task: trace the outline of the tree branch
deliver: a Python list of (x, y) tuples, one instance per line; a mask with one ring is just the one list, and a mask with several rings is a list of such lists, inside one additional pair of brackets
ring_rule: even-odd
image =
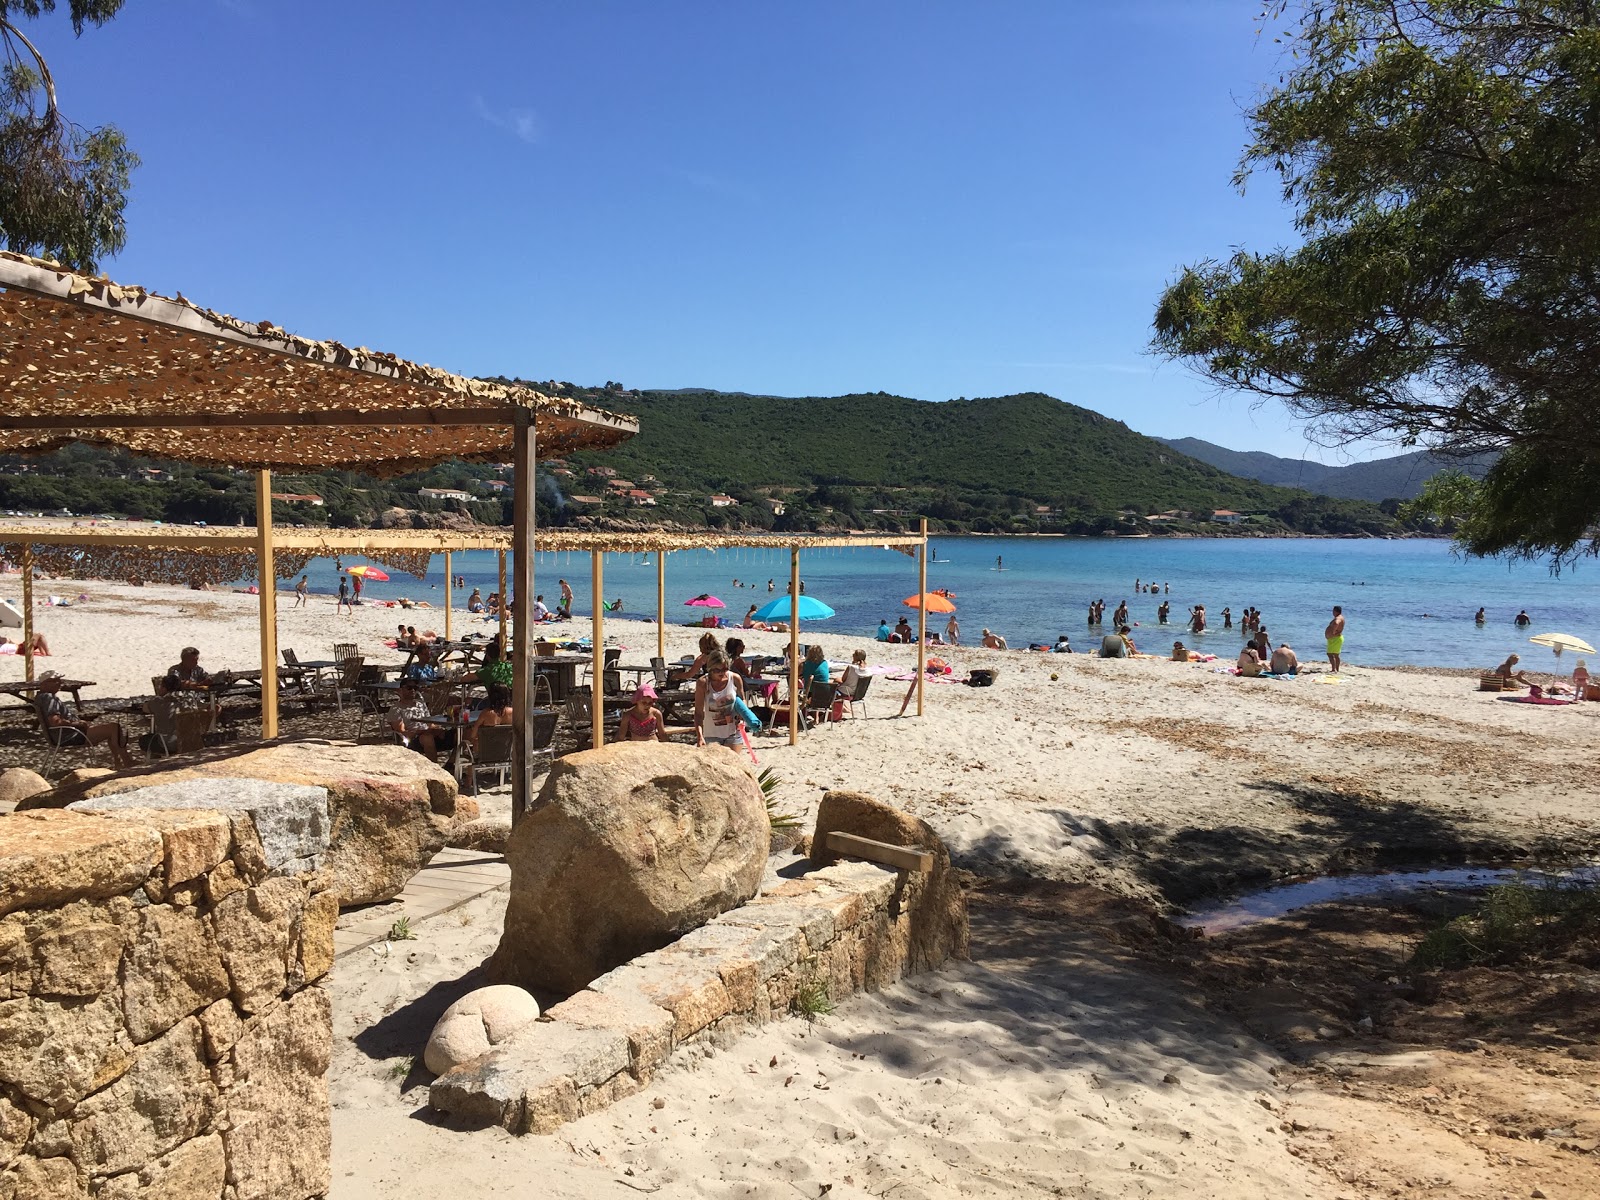
[(41, 80), (47, 94), (47, 119), (58, 119), (59, 115), (56, 93), (52, 75), (45, 59), (33, 44), (17, 27), (7, 20), (0, 18), (0, 35), (8, 40), (13, 37), (29, 51), (39, 69)]

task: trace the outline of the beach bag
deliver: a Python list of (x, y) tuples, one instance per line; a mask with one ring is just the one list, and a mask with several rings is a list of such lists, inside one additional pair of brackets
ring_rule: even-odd
[(995, 678), (995, 671), (991, 669), (974, 669), (969, 672), (969, 676), (966, 682), (969, 687), (988, 687), (993, 685)]

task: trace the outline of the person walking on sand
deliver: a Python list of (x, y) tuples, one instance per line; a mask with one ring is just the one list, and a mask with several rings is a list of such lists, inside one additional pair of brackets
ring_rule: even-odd
[(956, 616), (952, 614), (947, 623), (945, 632), (947, 642), (951, 645), (956, 646), (960, 646), (960, 631)]
[(336, 601), (336, 616), (342, 610), (348, 610), (349, 615), (353, 617), (353, 607), (351, 606), (349, 581), (348, 577), (340, 575), (338, 594)]
[(1335, 605), (1332, 609), (1332, 618), (1325, 630), (1326, 646), (1330, 667), (1330, 673), (1338, 673), (1341, 668), (1342, 651), (1344, 642), (1345, 622), (1341, 606)]
[(351, 599), (351, 604), (360, 603), (362, 590), (364, 585), (364, 576), (355, 576), (353, 584), (353, 595)]
[(306, 575), (302, 575), (294, 588), (296, 597), (293, 607), (297, 608), (304, 606), (308, 606), (308, 580)]

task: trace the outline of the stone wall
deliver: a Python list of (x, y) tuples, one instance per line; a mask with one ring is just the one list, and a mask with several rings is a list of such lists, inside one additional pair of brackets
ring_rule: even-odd
[[(646, 954), (602, 976), (488, 1053), (437, 1078), (430, 1091), (431, 1106), (473, 1124), (498, 1124), (516, 1133), (544, 1133), (638, 1091), (676, 1050), (706, 1041), (722, 1041), (747, 1027), (789, 1014), (803, 995), (836, 1000), (851, 993), (882, 988), (913, 971), (936, 968), (947, 955), (965, 956), (966, 910), (959, 891), (929, 889), (922, 879), (863, 862), (843, 862), (809, 871), (803, 859), (783, 873), (770, 873), (755, 900), (719, 916), (661, 950)], [(943, 936), (929, 937), (929, 920), (947, 924)]]
[(332, 1051), (329, 998), (316, 983), (331, 967), (338, 900), (319, 872), (305, 872), (327, 847), (326, 793), (320, 822), (300, 823), (289, 843), (265, 815), (274, 803), (269, 784), (254, 806), (225, 811), (139, 806), (137, 792), (116, 798), (120, 807), (107, 812), (32, 811), (0, 816), (0, 1200), (305, 1200), (328, 1191), (330, 1139), (326, 1073)]

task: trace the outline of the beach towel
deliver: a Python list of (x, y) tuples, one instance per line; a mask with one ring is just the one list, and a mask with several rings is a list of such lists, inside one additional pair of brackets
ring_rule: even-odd
[(1502, 695), (1495, 698), (1500, 701), (1516, 703), (1542, 705), (1569, 705), (1575, 703), (1575, 701), (1546, 696), (1521, 695), (1513, 696)]
[(751, 728), (760, 728), (761, 724), (754, 713), (743, 700), (735, 696), (731, 705), (731, 710), (736, 720)]

